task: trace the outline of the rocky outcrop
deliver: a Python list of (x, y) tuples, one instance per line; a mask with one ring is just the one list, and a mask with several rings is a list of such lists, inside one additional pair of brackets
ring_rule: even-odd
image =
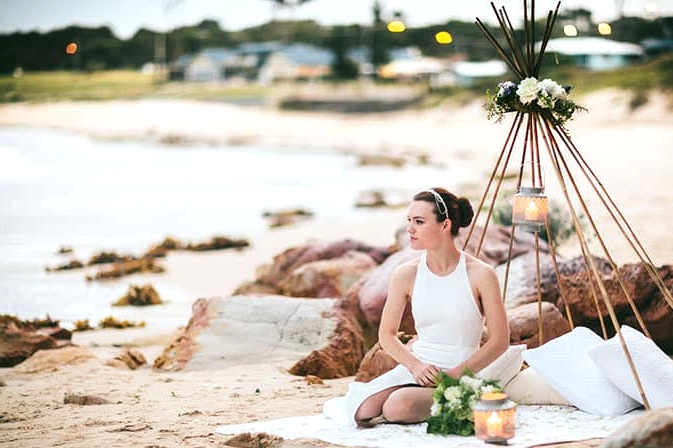
[(366, 350), (366, 342), (362, 328), (359, 310), (346, 300), (339, 300), (330, 316), (336, 320), (336, 328), (324, 347), (314, 350), (307, 356), (295, 363), (288, 371), (292, 374), (302, 376), (315, 376), (326, 379), (340, 378), (355, 375)]
[(50, 372), (57, 370), (60, 367), (66, 365), (73, 365), (92, 360), (97, 360), (97, 357), (90, 349), (73, 345), (57, 349), (51, 349), (39, 350), (19, 364), (13, 367), (14, 372), (27, 373)]
[(351, 250), (338, 257), (333, 259), (315, 261), (306, 263), (295, 269), (284, 278), (278, 286), (282, 295), (294, 297), (344, 297), (349, 288), (363, 275), (378, 265), (368, 253)]
[(192, 318), (182, 334), (155, 359), (153, 367), (160, 370), (201, 369), (211, 369), (236, 363), (285, 362), (289, 359), (302, 359), (313, 351), (327, 346), (338, 325), (339, 299), (312, 299), (277, 296), (233, 296), (224, 298), (199, 299), (194, 305)]
[[(642, 263), (632, 263), (619, 266), (619, 277), (612, 271), (603, 274), (601, 278), (610, 301), (619, 322), (636, 328), (640, 328), (632, 306), (629, 302), (619, 279), (620, 277), (635, 307), (641, 315), (645, 324), (653, 339), (661, 349), (668, 353), (673, 353), (673, 332), (669, 329), (673, 328), (673, 310)], [(605, 324), (607, 336), (611, 337), (615, 332), (600, 292), (595, 284), (592, 288), (587, 271), (581, 271), (572, 275), (562, 276), (560, 286), (564, 290), (567, 304), (575, 326), (585, 326), (602, 335), (601, 319)], [(669, 291), (673, 290), (673, 266), (666, 265), (655, 269)], [(555, 304), (561, 310), (564, 304), (560, 297)], [(543, 299), (552, 301), (556, 296), (551, 294)]]
[(3, 315), (0, 319), (0, 367), (12, 367), (22, 362), (39, 350), (58, 348), (66, 346), (71, 344), (71, 332), (59, 326), (59, 322), (48, 319), (44, 321), (23, 321), (13, 316)]
[[(364, 277), (363, 281), (358, 284), (354, 285), (352, 293), (357, 299), (358, 304), (364, 315), (366, 325), (371, 333), (375, 335), (377, 331), (380, 321), (381, 313), (387, 297), (389, 280), (392, 274), (397, 267), (419, 256), (419, 252), (409, 249), (404, 249), (395, 253), (388, 258), (379, 266)], [(400, 331), (408, 333), (415, 333), (415, 328), (410, 306), (407, 306), (400, 325)]]
[[(303, 245), (292, 247), (273, 257), (271, 263), (260, 266), (257, 270), (255, 279), (239, 285), (234, 291), (234, 295), (253, 294), (268, 294), (293, 295), (291, 276), (301, 276), (302, 272), (296, 272), (301, 266), (323, 260), (333, 260), (352, 252), (340, 266), (357, 264), (362, 268), (363, 263), (369, 264), (353, 253), (356, 252), (366, 254), (373, 261), (375, 265), (365, 267), (364, 271), (382, 262), (392, 253), (394, 249), (377, 247), (350, 239), (337, 240), (331, 243), (313, 239)], [(357, 280), (352, 274), (348, 274), (338, 281), (339, 285), (333, 285), (326, 288), (325, 297), (343, 297), (349, 286)], [(311, 272), (322, 271), (326, 277), (332, 277), (328, 273), (331, 269), (323, 264), (309, 266), (304, 272)], [(299, 296), (305, 298), (308, 294), (305, 289), (301, 289)], [(334, 289), (338, 289), (338, 295), (331, 294)], [(358, 271), (354, 265), (351, 269)]]
[[(366, 382), (394, 368), (398, 363), (389, 355), (385, 351), (377, 341), (364, 356), (355, 375), (355, 381)], [(414, 335), (402, 332), (398, 332), (398, 337), (402, 343), (408, 344), (413, 340)]]
[[(310, 241), (305, 245), (290, 248), (273, 258), (270, 264), (260, 267), (254, 280), (240, 286), (233, 297), (200, 299), (194, 305), (192, 318), (181, 336), (174, 341), (154, 363), (155, 369), (211, 368), (220, 364), (265, 361), (291, 361), (290, 373), (307, 377), (334, 378), (354, 375), (363, 382), (392, 367), (394, 363), (377, 344), (377, 334), (381, 311), (386, 299), (389, 280), (394, 268), (420, 255), (411, 249), (377, 248), (348, 239), (329, 243)], [(515, 239), (512, 252), (516, 257), (510, 262), (506, 305), (512, 345), (525, 344), (532, 349), (540, 344), (540, 319), (542, 324), (544, 343), (564, 334), (572, 328), (566, 314), (566, 304), (575, 318), (574, 326), (590, 323), (595, 304), (584, 288), (586, 273), (583, 259), (556, 260), (565, 294), (560, 293), (553, 263), (544, 245), (536, 255), (532, 236)], [(629, 291), (636, 295), (646, 320), (661, 339), (654, 341), (665, 342), (673, 315), (657, 287), (649, 282), (638, 265), (624, 265), (621, 270)], [(509, 229), (495, 226), (486, 233), (480, 253), (496, 270), (502, 278), (509, 248)], [(623, 318), (629, 322), (618, 294), (615, 279), (606, 260), (595, 258)], [(408, 308), (402, 320), (400, 331), (408, 339), (415, 334), (413, 319)], [(667, 285), (673, 284), (673, 269), (666, 266), (658, 270)], [(540, 260), (542, 301), (538, 304), (536, 262)]]
[(508, 317), (510, 332), (510, 344), (514, 345), (519, 344), (526, 344), (528, 348), (534, 348), (540, 346), (540, 321), (542, 325), (542, 341), (546, 342), (567, 333), (571, 330), (569, 323), (554, 305), (548, 302), (524, 304), (508, 312)]

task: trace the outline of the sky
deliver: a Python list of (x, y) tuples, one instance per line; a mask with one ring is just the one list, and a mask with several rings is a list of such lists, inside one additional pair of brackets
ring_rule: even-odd
[[(312, 0), (289, 11), (276, 9), (272, 0), (0, 0), (0, 33), (36, 31), (43, 32), (75, 25), (88, 27), (109, 26), (118, 38), (128, 39), (140, 28), (163, 31), (186, 25), (195, 25), (205, 19), (216, 20), (222, 29), (234, 31), (268, 22), (274, 19), (311, 19), (323, 25), (371, 23), (373, 0)], [(495, 15), (491, 7), (491, 0), (379, 0), (385, 17), (400, 12), (408, 26), (422, 26), (454, 20), (474, 21), (477, 17), (487, 23), (495, 23)], [(625, 15), (645, 16), (653, 4), (661, 16), (673, 16), (673, 0), (563, 0), (560, 9), (575, 9), (581, 7), (592, 11), (594, 22), (615, 20), (620, 7)], [(504, 7), (515, 25), (523, 16), (523, 0), (494, 0), (496, 7)], [(536, 17), (545, 17), (548, 11), (556, 8), (558, 0), (535, 0)]]

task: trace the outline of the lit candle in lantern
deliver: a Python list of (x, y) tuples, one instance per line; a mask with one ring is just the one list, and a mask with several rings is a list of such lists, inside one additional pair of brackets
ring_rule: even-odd
[(537, 221), (539, 218), (539, 211), (537, 205), (535, 201), (531, 201), (526, 207), (524, 213), (524, 218), (528, 221)]
[(519, 192), (514, 197), (512, 206), (512, 222), (520, 226), (524, 229), (530, 231), (539, 231), (540, 227), (544, 226), (547, 219), (548, 207), (547, 197), (543, 193), (542, 187), (521, 187)]
[(475, 436), (487, 443), (506, 445), (508, 440), (514, 437), (515, 421), (515, 413), (516, 404), (507, 398), (506, 394), (502, 392), (492, 392), (483, 394), (473, 409), (473, 413), (475, 429)]
[(492, 437), (496, 437), (501, 435), (502, 429), (502, 421), (497, 412), (493, 411), (490, 415), (486, 421), (486, 427), (488, 435)]

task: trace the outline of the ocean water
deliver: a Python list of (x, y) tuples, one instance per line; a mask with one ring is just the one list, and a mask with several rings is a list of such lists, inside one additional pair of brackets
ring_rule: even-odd
[(190, 305), (195, 298), (173, 286), (152, 282), (162, 298), (170, 297), (168, 305), (158, 307), (114, 307), (110, 305), (127, 291), (126, 281), (87, 282), (82, 271), (46, 272), (45, 267), (63, 263), (67, 258), (56, 253), (61, 246), (72, 246), (76, 258), (85, 262), (93, 253), (108, 250), (124, 253), (140, 254), (169, 235), (185, 241), (204, 241), (215, 235), (247, 238), (251, 234), (267, 231), (262, 212), (289, 207), (299, 207), (312, 211), (316, 218), (331, 220), (354, 218), (363, 211), (353, 206), (359, 193), (372, 188), (416, 191), (430, 186), (458, 182), (456, 175), (441, 167), (415, 166), (402, 168), (358, 166), (355, 156), (350, 155), (255, 147), (236, 147), (197, 145), (164, 145), (135, 141), (108, 141), (46, 129), (22, 128), (0, 128), (0, 200), (2, 207), (0, 218), (0, 314), (12, 314), (24, 319), (42, 318), (47, 315), (66, 324), (87, 318), (93, 326), (105, 316), (175, 325), (164, 318)]

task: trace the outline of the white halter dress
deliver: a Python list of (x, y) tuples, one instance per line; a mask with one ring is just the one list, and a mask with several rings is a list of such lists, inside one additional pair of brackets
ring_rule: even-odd
[[(444, 276), (435, 275), (427, 266), (426, 252), (422, 252), (412, 292), (411, 307), (418, 338), (411, 349), (413, 354), (423, 362), (435, 365), (443, 369), (449, 369), (464, 361), (477, 351), (480, 344), (484, 321), (473, 296), (467, 273), (465, 255), (461, 253), (459, 261), (453, 272)], [(355, 426), (355, 413), (365, 399), (376, 393), (391, 387), (417, 384), (410, 371), (404, 365), (397, 365), (395, 368), (368, 382), (351, 382), (345, 398), (346, 422)], [(334, 403), (326, 402), (324, 409), (326, 415), (333, 413)]]

